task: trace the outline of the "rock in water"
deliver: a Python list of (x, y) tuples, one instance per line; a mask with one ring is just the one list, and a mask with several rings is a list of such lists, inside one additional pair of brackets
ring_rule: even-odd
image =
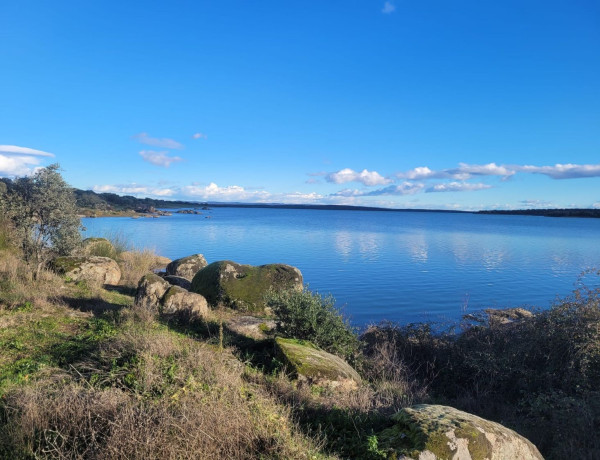
[(191, 291), (203, 295), (212, 306), (220, 305), (246, 312), (264, 312), (265, 307), (264, 296), (271, 289), (280, 290), (293, 289), (302, 289), (303, 283), (302, 274), (297, 268), (282, 264), (271, 264), (259, 266), (242, 265), (231, 261), (220, 261), (209, 264), (193, 277)]
[(54, 270), (73, 281), (85, 281), (93, 283), (115, 285), (119, 283), (121, 276), (121, 271), (118, 265), (112, 258), (96, 256), (76, 257), (72, 257), (59, 257), (53, 260), (51, 265)]
[(398, 459), (433, 460), (544, 460), (537, 448), (529, 441), (517, 433), (499, 424), (448, 406), (422, 404), (402, 409), (391, 418), (396, 424), (378, 434), (379, 448), (391, 455), (396, 455)]
[(341, 387), (347, 389), (356, 389), (362, 380), (357, 372), (347, 363), (342, 359), (319, 348), (310, 342), (296, 339), (287, 339), (278, 337), (275, 340), (276, 351), (283, 360), (286, 365), (296, 378), (307, 381), (312, 384), (323, 385), (334, 387)]
[(197, 272), (208, 265), (203, 255), (201, 254), (196, 254), (194, 255), (174, 260), (167, 265), (166, 269), (167, 275), (178, 276), (191, 281)]

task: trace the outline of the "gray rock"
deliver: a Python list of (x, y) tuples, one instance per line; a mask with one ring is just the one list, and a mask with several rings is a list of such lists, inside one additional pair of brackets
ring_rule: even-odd
[(255, 339), (264, 339), (266, 336), (266, 332), (269, 332), (275, 329), (276, 325), (275, 321), (271, 319), (259, 318), (258, 317), (243, 315), (245, 316), (234, 316), (227, 321), (227, 327), (231, 330), (241, 335)]
[(537, 448), (529, 441), (517, 433), (499, 424), (448, 406), (423, 404), (403, 409), (391, 417), (395, 425), (378, 433), (379, 447), (390, 456), (395, 456), (400, 459), (437, 460), (447, 459), (462, 460), (544, 460)]
[(160, 310), (162, 314), (168, 315), (177, 314), (184, 314), (189, 319), (206, 318), (208, 314), (208, 304), (205, 298), (198, 294), (192, 293), (178, 286), (171, 286), (166, 292), (161, 300), (161, 306)]
[(178, 286), (189, 291), (191, 287), (191, 281), (185, 278), (179, 276), (171, 275), (166, 275), (162, 278), (170, 284), (176, 286)]
[(85, 257), (59, 257), (53, 260), (51, 265), (54, 270), (73, 281), (85, 281), (97, 284), (104, 284), (115, 285), (119, 283), (121, 276), (121, 271), (117, 263), (112, 259), (107, 257), (93, 256), (87, 256)]
[(289, 370), (299, 381), (308, 381), (309, 383), (343, 389), (356, 389), (362, 380), (357, 372), (344, 360), (319, 348), (310, 342), (296, 339), (286, 339), (278, 337), (275, 341), (276, 351), (283, 360)]
[(302, 289), (303, 279), (300, 270), (292, 266), (281, 264), (273, 264), (258, 266), (243, 265), (230, 261), (218, 261), (207, 266), (194, 275), (191, 291), (203, 295), (212, 306), (222, 305), (242, 311), (265, 313), (264, 296), (271, 289), (279, 290), (294, 289)]
[(194, 255), (174, 260), (167, 265), (166, 269), (167, 275), (179, 276), (191, 281), (197, 272), (208, 265), (203, 255), (201, 254), (196, 254)]
[(141, 278), (139, 282), (135, 298), (135, 304), (144, 307), (151, 311), (155, 312), (159, 311), (161, 301), (164, 295), (171, 286), (170, 284), (157, 275), (152, 273), (148, 273)]

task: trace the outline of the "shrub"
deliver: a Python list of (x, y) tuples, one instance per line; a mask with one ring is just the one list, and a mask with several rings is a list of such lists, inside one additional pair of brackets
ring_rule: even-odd
[(335, 299), (330, 295), (324, 297), (307, 289), (302, 290), (272, 291), (267, 294), (266, 303), (278, 319), (276, 328), (277, 332), (287, 337), (306, 340), (311, 342), (327, 351), (345, 358), (350, 358), (357, 352), (359, 342), (354, 330), (335, 306)]

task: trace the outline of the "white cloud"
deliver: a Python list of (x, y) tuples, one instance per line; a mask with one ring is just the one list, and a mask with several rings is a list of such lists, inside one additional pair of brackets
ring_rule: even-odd
[(515, 169), (519, 171), (537, 174), (542, 174), (550, 177), (554, 179), (569, 179), (593, 177), (600, 177), (600, 164), (590, 165), (566, 164), (556, 164), (553, 166), (534, 166), (530, 165), (520, 166), (516, 166)]
[(375, 171), (369, 171), (365, 169), (361, 172), (357, 172), (349, 168), (345, 168), (337, 172), (331, 173), (326, 176), (326, 181), (339, 184), (350, 182), (359, 182), (366, 186), (383, 185), (392, 182), (392, 180), (385, 178)]
[(381, 11), (382, 13), (386, 14), (390, 14), (395, 11), (396, 7), (395, 6), (392, 2), (388, 1), (386, 1)]
[(425, 190), (427, 193), (436, 192), (450, 192), (473, 191), (487, 189), (491, 188), (491, 185), (480, 183), (455, 182), (445, 183), (437, 184)]
[(133, 136), (138, 142), (151, 146), (169, 149), (182, 149), (184, 146), (180, 143), (172, 139), (166, 138), (156, 138), (150, 137), (147, 133), (143, 132)]
[(462, 180), (468, 179), (472, 176), (500, 176), (507, 178), (515, 174), (515, 169), (500, 165), (500, 166), (494, 163), (490, 163), (482, 165), (471, 165), (463, 163), (459, 163), (459, 167), (454, 169), (445, 170), (444, 172), (448, 174), (451, 177)]
[(507, 178), (515, 174), (516, 170), (513, 168), (492, 163), (480, 165), (472, 165), (460, 162), (457, 168), (446, 169), (438, 171), (434, 171), (427, 167), (418, 167), (406, 172), (397, 173), (396, 176), (399, 178), (412, 180), (433, 179), (449, 178), (463, 181), (475, 176), (499, 176)]
[(439, 174), (429, 168), (425, 166), (426, 167), (417, 167), (411, 170), (404, 173), (399, 173), (395, 175), (398, 177), (404, 179), (417, 180), (430, 178), (435, 177)]
[(411, 195), (419, 192), (423, 189), (424, 185), (420, 183), (414, 183), (406, 181), (399, 185), (391, 185), (381, 189), (369, 191), (350, 189), (344, 189), (331, 195), (332, 196), (350, 197), (373, 196), (400, 195)]
[(208, 186), (195, 185), (185, 186), (182, 189), (182, 194), (190, 196), (200, 198), (204, 200), (212, 200), (219, 201), (223, 200), (228, 201), (255, 200), (261, 201), (269, 198), (270, 194), (265, 191), (253, 191), (247, 190), (240, 186), (236, 185), (220, 187), (212, 181)]
[(155, 165), (167, 168), (173, 163), (183, 161), (183, 159), (179, 157), (170, 157), (166, 151), (160, 151), (144, 150), (139, 152), (144, 160)]
[(42, 159), (39, 157), (54, 157), (53, 154), (39, 150), (13, 145), (0, 145), (0, 176), (23, 176), (32, 174), (40, 166)]
[(0, 154), (7, 154), (28, 155), (35, 156), (54, 157), (54, 154), (50, 153), (39, 150), (23, 147), (12, 145), (0, 145)]
[(600, 202), (595, 202), (597, 203), (593, 203), (592, 206), (595, 209), (600, 209)]
[(193, 139), (207, 139), (207, 135), (203, 133), (198, 132), (198, 133), (193, 134)]
[(134, 184), (120, 185), (94, 185), (92, 189), (94, 192), (101, 193), (113, 193), (129, 195), (146, 196), (169, 197), (174, 195), (177, 191), (176, 189), (168, 188), (158, 188), (132, 183)]
[(9, 156), (0, 154), (0, 176), (23, 176), (32, 174), (40, 163), (40, 159), (32, 156)]
[(528, 208), (552, 208), (557, 206), (552, 202), (550, 201), (538, 200), (521, 200), (519, 203), (524, 206)]

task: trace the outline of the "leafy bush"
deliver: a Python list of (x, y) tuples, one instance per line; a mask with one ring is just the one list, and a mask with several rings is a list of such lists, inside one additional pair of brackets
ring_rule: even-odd
[(277, 332), (287, 337), (306, 340), (311, 342), (327, 351), (345, 358), (350, 358), (357, 352), (359, 343), (357, 336), (354, 330), (336, 307), (334, 298), (330, 295), (324, 297), (307, 289), (302, 290), (272, 291), (267, 295), (266, 303), (278, 319), (276, 328)]

